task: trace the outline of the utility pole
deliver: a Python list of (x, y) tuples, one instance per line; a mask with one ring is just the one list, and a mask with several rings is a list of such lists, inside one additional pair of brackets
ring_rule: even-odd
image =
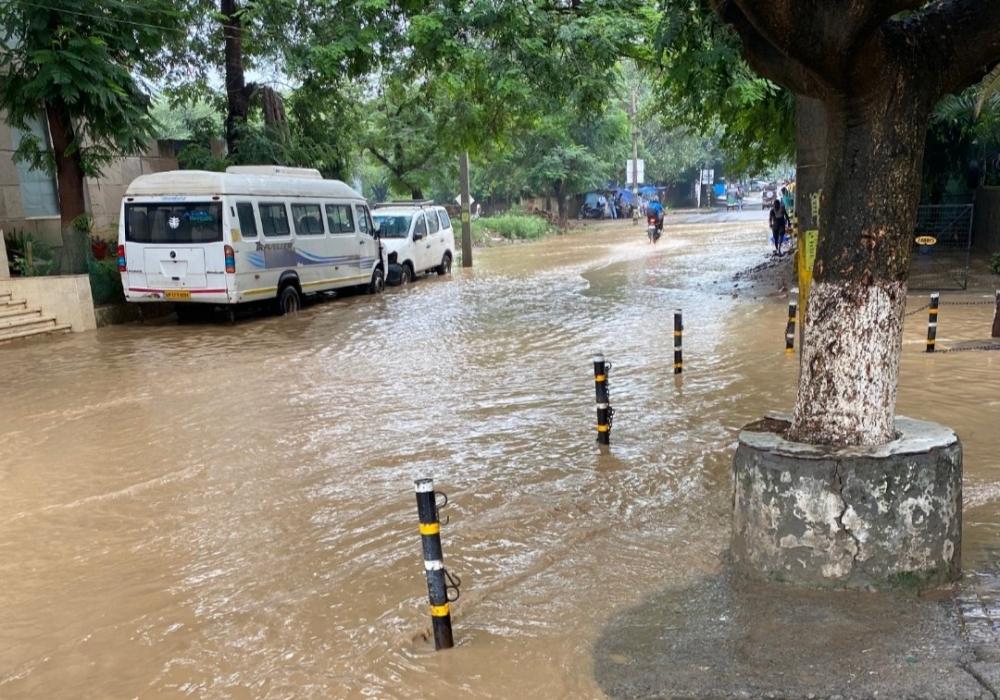
[(470, 187), (469, 162), (468, 152), (464, 151), (460, 156), (461, 215), (462, 233), (462, 267), (472, 267), (473, 262), (472, 253), (471, 218)]
[(631, 92), (631, 98), (630, 115), (632, 130), (632, 212), (633, 224), (638, 225), (638, 137), (637, 114), (637, 86), (633, 81)]

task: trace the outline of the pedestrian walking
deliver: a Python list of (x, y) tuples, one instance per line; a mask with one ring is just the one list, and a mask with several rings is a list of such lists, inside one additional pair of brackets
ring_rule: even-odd
[(786, 237), (786, 231), (790, 224), (787, 211), (780, 198), (775, 198), (769, 216), (769, 223), (772, 235), (772, 240), (775, 250), (775, 254), (780, 257), (782, 254), (782, 245)]
[(794, 198), (788, 188), (783, 186), (781, 189), (781, 201), (787, 215), (794, 210)]

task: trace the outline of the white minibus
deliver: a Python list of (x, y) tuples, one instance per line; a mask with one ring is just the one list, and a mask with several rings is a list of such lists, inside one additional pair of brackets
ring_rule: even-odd
[(282, 314), (299, 310), (303, 295), (352, 286), (366, 286), (372, 294), (383, 291), (386, 262), (365, 198), (341, 181), (323, 179), (317, 170), (276, 166), (232, 166), (224, 172), (170, 171), (140, 176), (131, 183), (123, 198), (119, 227), (118, 264), (127, 301), (228, 305), (272, 299)]

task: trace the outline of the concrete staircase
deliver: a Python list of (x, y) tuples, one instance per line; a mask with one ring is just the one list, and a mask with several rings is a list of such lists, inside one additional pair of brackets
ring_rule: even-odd
[(11, 292), (0, 292), (0, 343), (16, 339), (39, 335), (70, 332), (71, 324), (60, 324), (54, 316), (44, 315), (41, 308), (29, 306), (25, 300), (14, 299)]

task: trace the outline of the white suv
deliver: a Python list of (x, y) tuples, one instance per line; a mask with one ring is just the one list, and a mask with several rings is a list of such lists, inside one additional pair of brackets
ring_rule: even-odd
[(376, 205), (372, 215), (388, 257), (388, 267), (386, 281), (392, 284), (406, 284), (413, 280), (417, 274), (432, 271), (444, 276), (450, 273), (454, 256), (454, 234), (450, 217), (444, 208), (430, 202), (395, 202)]

